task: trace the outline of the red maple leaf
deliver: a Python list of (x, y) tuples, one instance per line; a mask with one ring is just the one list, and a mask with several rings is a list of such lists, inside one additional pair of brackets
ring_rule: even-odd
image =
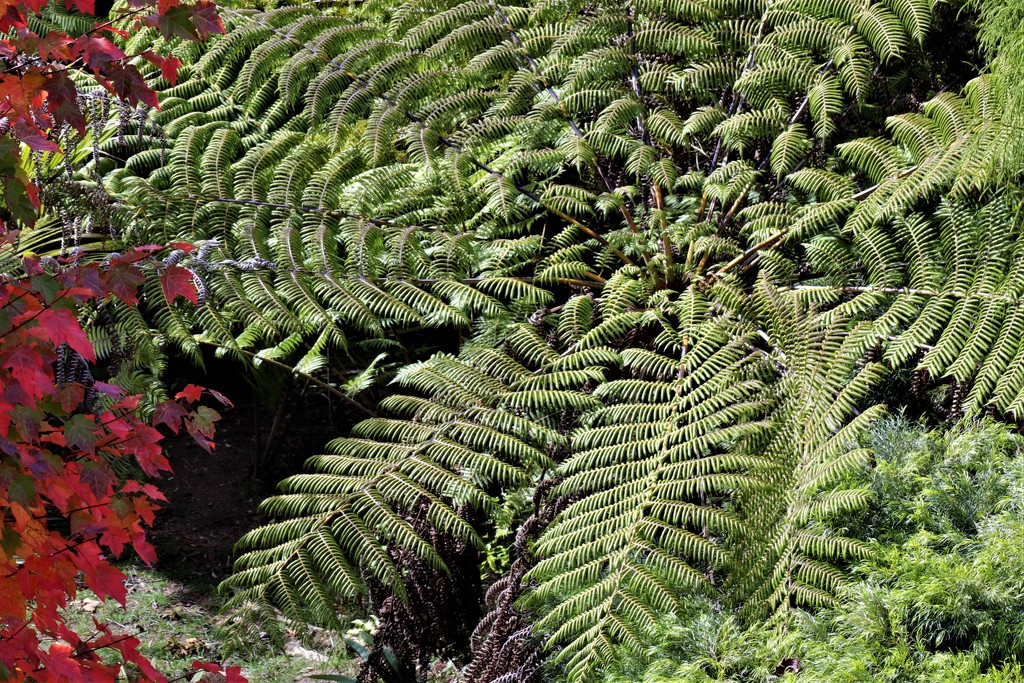
[(71, 681), (80, 678), (80, 664), (73, 658), (74, 650), (70, 645), (58, 642), (51, 645), (40, 657), (40, 661), (47, 676), (47, 680), (64, 680)]
[(26, 29), (27, 25), (24, 13), (20, 10), (19, 3), (15, 0), (0, 0), (0, 32), (6, 32), (12, 29)]
[(182, 38), (188, 40), (198, 40), (199, 36), (197, 31), (191, 20), (191, 9), (177, 5), (168, 8), (166, 12), (147, 16), (144, 20), (147, 25), (158, 28), (165, 39)]
[(195, 26), (201, 39), (204, 40), (211, 34), (223, 34), (225, 30), (221, 19), (217, 13), (215, 4), (206, 0), (198, 0), (195, 4), (193, 10), (192, 22)]
[(216, 390), (212, 389), (205, 390), (214, 398), (218, 401), (223, 405), (227, 407), (233, 407), (233, 402), (226, 396), (220, 392)]
[(95, 72), (113, 63), (126, 59), (127, 55), (107, 38), (95, 35), (85, 35), (77, 39), (72, 46), (72, 53), (80, 55), (85, 65)]
[(48, 107), (57, 125), (67, 123), (84, 135), (85, 131), (85, 117), (78, 104), (78, 89), (76, 85), (63, 70), (49, 75), (44, 85)]
[(188, 415), (189, 411), (185, 408), (175, 401), (166, 401), (159, 404), (155, 407), (152, 420), (154, 425), (165, 425), (175, 434), (179, 433), (182, 419)]
[(70, 413), (82, 403), (84, 399), (84, 388), (81, 384), (75, 383), (69, 383), (60, 386), (57, 395), (59, 401), (62, 408), (65, 412)]
[(34, 335), (52, 342), (55, 347), (65, 343), (89, 361), (95, 361), (96, 357), (93, 346), (85, 332), (78, 324), (76, 315), (70, 310), (66, 308), (47, 309), (47, 310), (39, 316), (37, 329), (33, 330)]
[(8, 368), (14, 379), (27, 396), (28, 400), (39, 401), (53, 386), (53, 375), (49, 368), (45, 358), (40, 355), (38, 351), (27, 345), (16, 348), (5, 360), (0, 367)]
[(170, 265), (160, 275), (161, 285), (168, 303), (173, 303), (178, 294), (194, 304), (198, 304), (198, 297), (197, 290), (193, 282), (191, 272), (186, 268), (176, 265)]
[(71, 61), (73, 57), (69, 47), (73, 41), (67, 34), (55, 31), (50, 31), (43, 36), (30, 35), (25, 37), (18, 48), (22, 51), (36, 52), (43, 61)]
[(168, 55), (160, 66), (161, 72), (164, 78), (173, 86), (175, 85), (177, 80), (178, 70), (182, 64), (179, 60), (172, 55)]
[(182, 63), (172, 55), (165, 57), (148, 50), (140, 53), (140, 56), (156, 66), (160, 68), (162, 76), (173, 86), (176, 84), (178, 70)]
[(68, 445), (89, 454), (94, 454), (96, 450), (96, 444), (99, 437), (97, 427), (93, 419), (83, 414), (79, 414), (71, 417), (64, 425), (64, 437)]
[(136, 293), (138, 285), (144, 281), (144, 277), (137, 269), (113, 263), (105, 275), (106, 284), (110, 291), (126, 304), (131, 305), (138, 302)]
[(178, 392), (175, 396), (176, 399), (183, 399), (190, 403), (194, 403), (200, 399), (203, 391), (202, 387), (192, 384), (188, 384), (184, 389)]
[(87, 542), (79, 545), (72, 557), (72, 561), (79, 570), (83, 572), (83, 579), (90, 589), (101, 599), (111, 597), (124, 607), (127, 593), (124, 583), (126, 576), (105, 560), (97, 543), (93, 542)]
[(96, 15), (95, 6), (95, 0), (65, 0), (66, 7), (70, 9), (76, 9), (85, 14), (92, 15)]
[(32, 121), (34, 112), (41, 109), (42, 99), (41, 90), (45, 82), (45, 76), (38, 71), (29, 71), (19, 76), (15, 74), (3, 74), (0, 78), (0, 100), (4, 100), (10, 109), (5, 114), (11, 119), (17, 121)]
[(139, 667), (144, 680), (149, 680), (158, 683), (166, 683), (166, 678), (158, 672), (148, 660), (137, 649), (140, 643), (139, 639), (134, 637), (126, 638), (117, 635), (116, 639), (112, 638), (109, 646), (119, 651), (124, 661), (134, 664)]
[(159, 102), (157, 94), (146, 83), (138, 68), (131, 64), (122, 64), (118, 62), (111, 62), (106, 66), (105, 73), (107, 86), (114, 95), (134, 106), (141, 102), (155, 108), (159, 108)]
[(59, 145), (48, 137), (45, 131), (34, 123), (28, 120), (22, 120), (15, 124), (12, 131), (15, 137), (34, 151), (49, 152), (60, 152), (62, 151)]

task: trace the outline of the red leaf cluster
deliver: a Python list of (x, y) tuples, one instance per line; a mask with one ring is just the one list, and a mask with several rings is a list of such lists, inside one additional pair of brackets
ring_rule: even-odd
[[(28, 16), (39, 13), (50, 0), (0, 0), (0, 58), (6, 67), (0, 77), (0, 119), (5, 120), (0, 145), (0, 185), (5, 203), (16, 220), (29, 224), (33, 221), (38, 204), (37, 191), (19, 167), (20, 149), (6, 134), (36, 151), (61, 152), (51, 132), (66, 124), (85, 134), (86, 118), (79, 104), (78, 90), (69, 74), (74, 70), (85, 70), (115, 98), (133, 104), (159, 105), (156, 94), (131, 59), (140, 57), (159, 67), (163, 76), (173, 84), (181, 62), (172, 55), (159, 55), (151, 51), (129, 56), (109, 38), (128, 34), (116, 25), (118, 21), (132, 20), (136, 30), (144, 25), (157, 27), (164, 35), (204, 41), (211, 33), (223, 33), (224, 29), (214, 4), (206, 0), (183, 2), (179, 0), (130, 0), (126, 9), (106, 21), (97, 21), (91, 30), (78, 37), (54, 30), (41, 35), (31, 31)], [(94, 0), (65, 0), (65, 7), (87, 14), (95, 13)]]
[[(119, 661), (135, 664), (146, 681), (165, 680), (138, 651), (139, 640), (96, 621), (90, 635), (83, 636), (67, 626), (62, 612), (76, 596), (80, 580), (102, 600), (125, 601), (124, 575), (109, 561), (130, 547), (147, 564), (157, 559), (145, 533), (163, 496), (152, 483), (118, 477), (111, 463), (127, 460), (136, 463), (140, 472), (151, 478), (171, 470), (160, 448), (159, 424), (177, 432), (182, 426), (210, 451), (216, 413), (207, 407), (168, 402), (158, 408), (151, 424), (138, 414), (139, 397), (126, 395), (121, 388), (66, 373), (68, 356), (85, 363), (96, 359), (94, 349), (77, 319), (82, 304), (116, 297), (128, 305), (138, 304), (137, 289), (144, 279), (138, 263), (161, 247), (150, 244), (97, 265), (64, 260), (47, 270), (35, 259), (24, 259), (21, 277), (0, 277), (0, 681), (115, 682), (121, 667), (102, 654), (116, 651)], [(42, 10), (49, 0), (0, 0), (0, 60), (6, 65), (0, 76), (0, 202), (17, 223), (32, 225), (39, 207), (39, 193), (21, 164), (23, 145), (42, 152), (60, 152), (51, 134), (65, 124), (85, 133), (86, 122), (72, 71), (85, 70), (116, 99), (157, 106), (157, 97), (129, 56), (109, 38), (128, 34), (114, 23), (125, 20), (157, 27), (165, 34), (203, 40), (224, 30), (213, 4), (204, 0), (128, 0), (126, 11), (76, 37), (55, 30), (42, 35), (32, 32), (27, 17)], [(169, 300), (179, 295), (195, 302), (196, 292), (186, 269), (162, 269), (161, 280)], [(163, 76), (174, 83), (180, 61), (148, 51), (138, 56), (159, 67)], [(0, 221), (0, 252), (9, 257), (18, 232)], [(93, 15), (95, 0), (64, 0), (67, 8)], [(243, 681), (236, 667), (208, 666), (232, 680)], [(200, 397), (190, 387), (183, 399), (192, 404)]]
[[(123, 574), (109, 562), (129, 547), (147, 564), (157, 559), (145, 533), (163, 496), (150, 482), (118, 479), (111, 464), (119, 460), (133, 460), (148, 477), (171, 471), (158, 443), (162, 437), (154, 425), (164, 425), (176, 432), (183, 426), (209, 448), (216, 413), (203, 405), (194, 409), (173, 400), (159, 406), (150, 425), (137, 414), (138, 397), (127, 395), (116, 386), (67, 378), (58, 385), (56, 371), (71, 353), (92, 361), (96, 355), (75, 314), (82, 303), (112, 296), (135, 302), (135, 284), (141, 280), (137, 262), (152, 249), (142, 249), (111, 260), (108, 265), (62, 263), (50, 273), (33, 260), (24, 261), (25, 277), (0, 282), (0, 680), (28, 680), (44, 682), (116, 681), (119, 667), (100, 656), (104, 650), (116, 651), (122, 661), (134, 663), (149, 681), (165, 680), (137, 650), (139, 642), (134, 636), (113, 633), (107, 625), (96, 622), (93, 634), (84, 638), (66, 625), (61, 611), (75, 598), (79, 579), (102, 600), (112, 599), (123, 605), (126, 597)], [(191, 384), (178, 395), (186, 404), (197, 402), (205, 391)], [(228, 680), (242, 680), (237, 670), (227, 669)], [(99, 391), (102, 401), (88, 398)]]

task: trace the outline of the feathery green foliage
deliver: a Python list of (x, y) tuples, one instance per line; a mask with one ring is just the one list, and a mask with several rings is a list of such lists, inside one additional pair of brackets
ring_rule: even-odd
[[(502, 526), (522, 533), (506, 551), (516, 558), (515, 593), (547, 649), (551, 671), (572, 681), (596, 680), (622, 648), (643, 660), (662, 620), (704, 595), (736, 613), (715, 626), (724, 635), (766, 618), (796, 624), (803, 608), (835, 608), (844, 598), (845, 569), (870, 554), (867, 544), (833, 524), (868, 506), (869, 491), (850, 483), (873, 465), (864, 435), (885, 411), (879, 396), (909, 373), (927, 388), (952, 389), (947, 414), (1019, 416), (1024, 412), (1024, 329), (1018, 303), (1023, 282), (1016, 192), (997, 183), (1007, 131), (1005, 65), (964, 84), (919, 79), (936, 11), (927, 0), (637, 0), (607, 5), (561, 0), (523, 2), (425, 0), (397, 5), (380, 2), (227, 11), (229, 34), (190, 54), (175, 87), (153, 74), (164, 102), (137, 136), (96, 135), (98, 152), (68, 184), (103, 188), (118, 200), (108, 214), (122, 241), (198, 243), (174, 257), (193, 272), (204, 299), (198, 308), (150, 296), (148, 315), (112, 312), (131, 340), (148, 334), (150, 322), (169, 341), (195, 356), (204, 342), (236, 357), (292, 369), (334, 389), (338, 371), (401, 362), (394, 382), (414, 391), (384, 399), (381, 416), (361, 423), (263, 505), (275, 521), (246, 535), (229, 589), (255, 619), (272, 623), (274, 606), (294, 621), (335, 624), (379, 589), (409, 600), (402, 561), (412, 558), (442, 572), (447, 568), (423, 528), (475, 548), (497, 543), (500, 501), (535, 496), (533, 513), (503, 511)], [(1010, 56), (990, 33), (986, 47)], [(920, 107), (901, 94), (922, 91)], [(458, 352), (437, 340), (458, 337)]]

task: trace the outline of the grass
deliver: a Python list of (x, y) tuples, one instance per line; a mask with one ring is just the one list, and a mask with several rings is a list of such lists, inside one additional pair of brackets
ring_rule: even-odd
[[(248, 661), (233, 656), (224, 661), (216, 632), (216, 617), (221, 602), (213, 586), (181, 582), (156, 570), (132, 564), (119, 566), (127, 577), (128, 597), (124, 608), (112, 600), (102, 603), (87, 589), (80, 590), (76, 600), (65, 612), (71, 627), (83, 635), (92, 632), (92, 618), (110, 625), (115, 632), (134, 634), (140, 641), (139, 649), (168, 680), (189, 681), (197, 674), (191, 667), (193, 660), (210, 661), (242, 666), (242, 673), (252, 683), (285, 683), (312, 681), (307, 676), (315, 674), (342, 674), (354, 676), (359, 663), (344, 659), (345, 652), (320, 652), (328, 659), (322, 664), (303, 656), (281, 653)], [(214, 676), (208, 676), (205, 680), (214, 681)]]

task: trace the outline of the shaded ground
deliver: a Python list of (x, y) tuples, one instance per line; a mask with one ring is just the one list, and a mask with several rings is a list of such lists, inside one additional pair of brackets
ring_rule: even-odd
[[(261, 499), (274, 492), (277, 482), (286, 475), (301, 471), (303, 462), (309, 455), (321, 452), (327, 441), (347, 431), (350, 424), (347, 412), (318, 393), (293, 391), (281, 411), (271, 410), (255, 402), (252, 388), (242, 380), (216, 383), (207, 378), (197, 378), (195, 382), (222, 391), (236, 404), (234, 408), (218, 408), (222, 419), (217, 423), (216, 450), (210, 455), (185, 435), (164, 440), (165, 451), (175, 472), (157, 483), (169, 501), (158, 514), (151, 536), (160, 558), (158, 568), (199, 586), (219, 583), (230, 571), (234, 544), (244, 533), (266, 521), (256, 510)], [(273, 445), (267, 447), (271, 431), (274, 435)]]
[[(236, 403), (234, 408), (218, 409), (222, 416), (217, 425), (216, 450), (210, 455), (186, 436), (169, 437), (162, 443), (175, 473), (156, 482), (169, 501), (158, 513), (149, 535), (160, 561), (151, 569), (129, 563), (121, 568), (128, 576), (128, 608), (124, 610), (110, 602), (102, 605), (84, 591), (72, 608), (84, 625), (95, 615), (126, 632), (139, 633), (142, 652), (170, 677), (192, 678), (187, 672), (193, 659), (223, 660), (214, 625), (223, 597), (216, 593), (216, 585), (230, 573), (234, 544), (246, 532), (267, 520), (256, 511), (260, 500), (273, 492), (280, 478), (301, 470), (304, 459), (321, 450), (328, 440), (348, 431), (348, 415), (319, 394), (294, 390), (281, 411), (266, 408), (254, 400), (254, 391), (239, 378), (181, 377), (181, 385), (191, 382), (219, 390)], [(312, 673), (337, 673), (338, 655), (345, 656), (326, 641), (316, 652), (290, 642), (287, 652), (246, 663), (242, 671), (255, 683), (310, 682)], [(355, 674), (355, 662), (341, 663), (343, 674)], [(269, 449), (266, 445), (276, 419), (275, 442)], [(258, 461), (258, 477), (252, 474)]]
[(254, 409), (250, 404), (222, 411), (222, 418), (217, 427), (217, 447), (213, 454), (208, 454), (186, 435), (165, 440), (164, 447), (175, 473), (160, 480), (159, 485), (169, 502), (158, 513), (150, 537), (157, 549), (159, 568), (201, 585), (218, 583), (230, 570), (233, 545), (243, 534), (264, 520), (257, 510), (258, 503), (270, 487), (266, 481), (254, 479), (250, 471), (252, 454), (257, 446), (256, 433), (252, 426)]

